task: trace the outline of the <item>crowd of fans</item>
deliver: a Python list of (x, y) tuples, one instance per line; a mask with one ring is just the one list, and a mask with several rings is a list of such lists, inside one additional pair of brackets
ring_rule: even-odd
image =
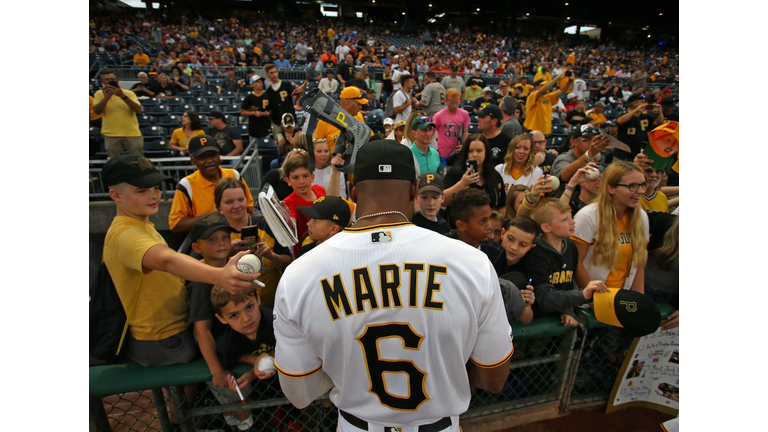
[[(217, 311), (251, 301), (270, 308), (281, 270), (355, 221), (351, 178), (338, 170), (342, 156), (331, 154), (340, 130), (321, 121), (315, 131), (297, 127), (294, 108), (304, 88), (280, 79), (281, 69), (302, 67), (310, 70), (307, 77), (337, 96), (343, 109), (364, 123), (372, 116), (385, 121), (375, 124), (373, 139), (392, 138), (411, 149), (419, 178), (412, 222), (479, 248), (488, 255), (509, 294), (519, 307), (508, 319), (521, 326), (537, 317), (557, 314), (564, 325), (576, 325), (575, 308), (590, 302), (594, 292), (612, 288), (631, 289), (677, 305), (678, 220), (679, 192), (674, 160), (660, 169), (646, 153), (650, 130), (670, 121), (677, 121), (678, 56), (673, 49), (629, 49), (613, 45), (492, 35), (478, 29), (452, 27), (396, 37), (388, 29), (338, 21), (304, 23), (204, 21), (169, 24), (137, 16), (91, 18), (90, 52), (132, 54), (132, 65), (146, 72), (132, 91), (120, 88), (112, 69), (100, 74), (102, 88), (92, 96), (92, 126), (99, 120), (112, 159), (125, 150), (140, 156), (135, 131), (129, 118), (141, 110), (141, 97), (174, 98), (212, 77), (224, 79), (217, 89), (250, 97), (242, 109), (254, 126), (251, 138), (269, 136), (282, 143), (280, 154), (264, 177), (286, 204), (302, 238), (293, 250), (279, 246), (269, 226), (257, 215), (247, 186), (236, 171), (220, 167), (220, 156), (242, 151), (243, 143), (225, 149), (216, 133), (227, 126), (222, 114), (209, 115), (218, 130), (203, 131), (195, 111), (185, 112), (172, 147), (188, 155), (198, 171), (179, 182), (170, 217), (175, 232), (191, 232), (206, 263), (223, 268), (229, 255), (245, 250), (263, 257), (267, 271), (256, 294), (222, 301)], [(199, 327), (193, 329), (206, 335), (206, 358), (214, 377), (211, 386), (230, 387), (224, 366), (217, 360), (209, 323)], [(214, 260), (204, 246), (212, 236), (227, 252)], [(258, 236), (252, 243), (238, 237), (245, 226), (258, 226)], [(383, 119), (383, 109), (391, 94), (396, 115)], [(197, 303), (211, 295), (212, 283), (196, 297)], [(244, 78), (234, 77), (233, 68), (252, 69)], [(384, 68), (380, 81), (368, 72)], [(237, 422), (247, 421), (247, 413), (237, 413)], [(200, 320), (216, 321), (209, 310)], [(676, 311), (667, 327), (679, 324)], [(228, 228), (227, 220), (236, 221), (237, 230)], [(252, 73), (264, 67), (267, 77)], [(257, 373), (248, 379), (269, 378)], [(626, 144), (623, 152), (613, 142)], [(485, 80), (499, 75), (492, 85)], [(210, 276), (203, 282), (219, 282)]]

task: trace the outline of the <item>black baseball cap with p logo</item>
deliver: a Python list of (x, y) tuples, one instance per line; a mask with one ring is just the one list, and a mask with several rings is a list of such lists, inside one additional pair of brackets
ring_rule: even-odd
[(598, 321), (614, 326), (624, 328), (631, 337), (640, 337), (655, 332), (659, 327), (661, 320), (661, 314), (656, 304), (647, 296), (642, 293), (625, 289), (615, 288), (609, 288), (610, 292), (597, 292), (593, 293), (594, 312)]
[(197, 135), (191, 138), (188, 145), (189, 153), (192, 157), (198, 158), (202, 154), (209, 151), (214, 151), (220, 154), (220, 149), (213, 137), (204, 133), (203, 135)]

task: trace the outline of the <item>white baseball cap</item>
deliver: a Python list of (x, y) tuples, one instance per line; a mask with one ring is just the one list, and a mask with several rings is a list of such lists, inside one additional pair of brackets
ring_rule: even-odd
[(394, 120), (392, 118), (388, 117), (384, 119), (383, 124), (384, 125), (394, 125)]
[(265, 78), (258, 75), (259, 74), (254, 74), (250, 79), (250, 84), (252, 84), (257, 80), (262, 79), (260, 80), (265, 80)]

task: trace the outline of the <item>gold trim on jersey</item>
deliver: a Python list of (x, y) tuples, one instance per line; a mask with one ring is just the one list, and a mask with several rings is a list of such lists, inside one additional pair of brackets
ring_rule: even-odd
[(313, 374), (321, 370), (322, 368), (322, 364), (316, 368), (308, 372), (302, 373), (292, 374), (294, 373), (289, 373), (280, 368), (276, 363), (275, 365), (275, 369), (281, 374), (289, 378), (304, 378)]
[(397, 222), (399, 223), (380, 224), (363, 227), (360, 228), (348, 227), (343, 230), (346, 232), (364, 232), (372, 230), (377, 230), (386, 227), (398, 227), (411, 225), (409, 226), (416, 226), (410, 222)]
[(481, 363), (475, 360), (471, 357), (469, 359), (472, 363), (481, 368), (488, 369), (497, 367), (501, 365), (511, 358), (514, 353), (514, 345), (512, 345), (510, 352), (500, 361), (496, 363), (492, 364), (487, 364)]

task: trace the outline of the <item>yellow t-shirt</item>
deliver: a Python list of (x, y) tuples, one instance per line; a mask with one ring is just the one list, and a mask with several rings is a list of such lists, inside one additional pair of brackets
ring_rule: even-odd
[(649, 198), (643, 196), (641, 200), (641, 205), (644, 210), (655, 212), (660, 212), (669, 213), (669, 208), (668, 197), (664, 193), (659, 190), (657, 190), (653, 196)]
[[(168, 272), (154, 270), (144, 275), (134, 309), (129, 319), (129, 329), (136, 340), (163, 340), (188, 328), (189, 306), (187, 291), (184, 280)], [(103, 257), (127, 315), (142, 271), (142, 261), (145, 254), (151, 247), (158, 245), (168, 246), (165, 240), (157, 231), (152, 223), (147, 223), (128, 216), (116, 216), (109, 228), (104, 241)]]
[(629, 215), (625, 214), (622, 218), (617, 219), (619, 235), (620, 251), (619, 258), (615, 266), (609, 273), (605, 281), (606, 287), (623, 287), (631, 269), (633, 249), (631, 242), (631, 235), (629, 223)]
[(600, 126), (607, 121), (607, 119), (604, 114), (605, 113), (600, 113), (590, 112), (589, 114), (588, 112), (588, 117), (592, 119), (598, 126)]
[[(113, 96), (109, 100), (102, 114), (102, 122), (101, 135), (111, 137), (123, 137), (142, 136), (135, 112), (118, 96)], [(134, 102), (140, 105), (140, 103), (134, 92), (129, 90), (123, 89), (123, 93)], [(104, 98), (102, 90), (98, 90), (94, 95), (93, 105), (98, 105)]]
[(145, 54), (138, 55), (140, 54), (135, 54), (133, 58), (134, 64), (137, 66), (142, 66), (146, 65), (150, 63), (150, 59), (148, 55), (144, 53)]
[(192, 137), (199, 135), (203, 135), (206, 133), (202, 130), (194, 130), (191, 137), (187, 137), (184, 132), (184, 128), (182, 127), (174, 130), (170, 139), (170, 143), (181, 147), (188, 147), (189, 141)]
[(557, 101), (559, 92), (555, 91), (543, 95), (537, 102), (535, 98), (538, 91), (533, 91), (528, 97), (526, 103), (526, 119), (524, 123), (525, 128), (529, 130), (538, 130), (547, 135), (551, 133), (552, 117), (552, 107)]

